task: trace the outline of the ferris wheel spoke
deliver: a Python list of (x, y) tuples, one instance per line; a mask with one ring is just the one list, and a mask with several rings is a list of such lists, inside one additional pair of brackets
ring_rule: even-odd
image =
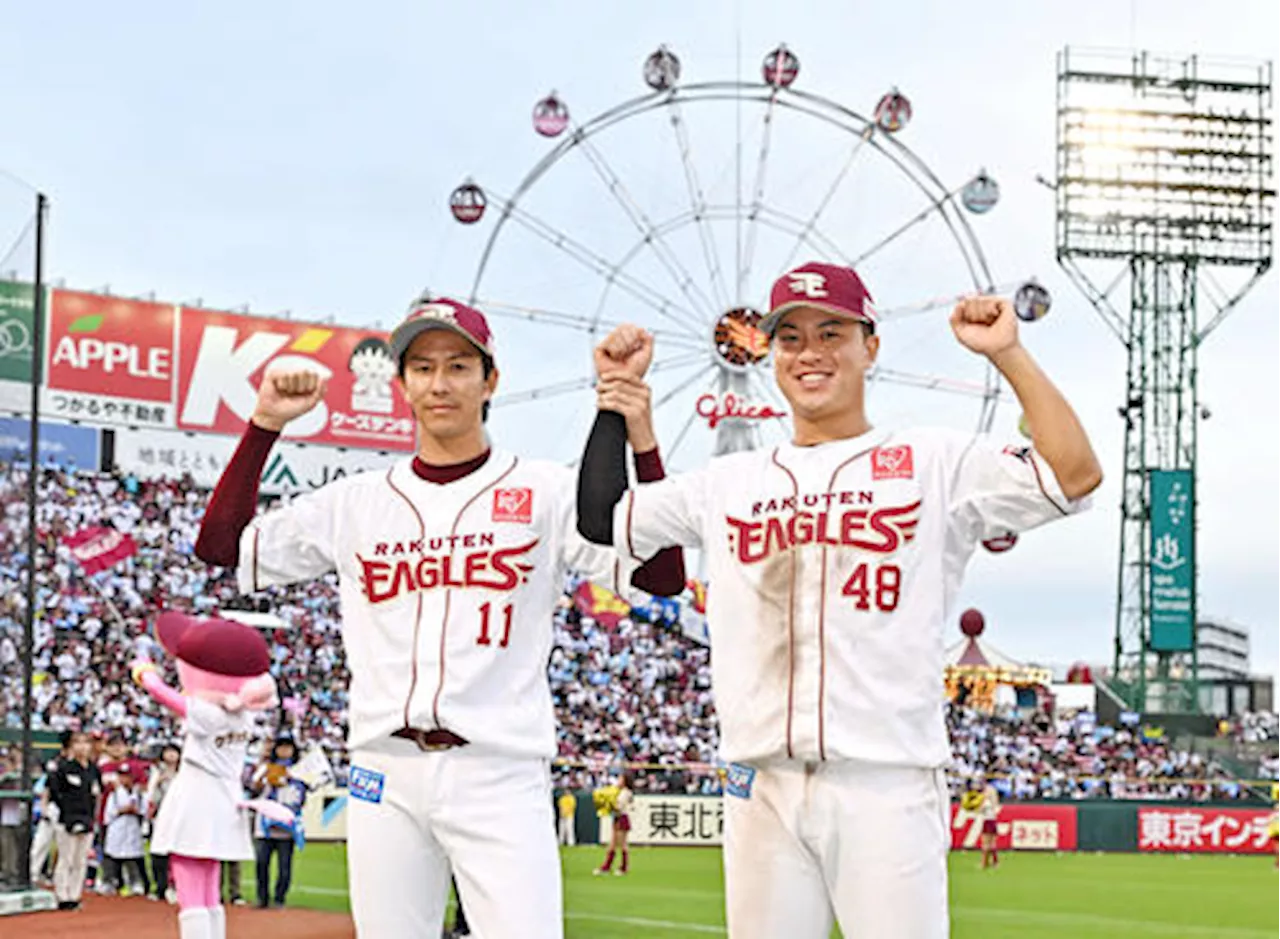
[(831, 258), (841, 261), (851, 266), (852, 262), (840, 246), (815, 225), (805, 232), (803, 221), (796, 217), (768, 206), (762, 206), (760, 212), (761, 217), (771, 222), (780, 230), (797, 236), (801, 243), (808, 243)]
[(949, 200), (959, 191), (959, 187), (943, 196), (934, 199), (931, 204), (927, 206), (894, 231), (855, 258), (849, 266), (856, 268), (863, 262), (918, 225), (926, 221), (935, 213), (943, 215)]
[(763, 204), (763, 199), (771, 141), (773, 121), (776, 99), (776, 93), (770, 97), (762, 119), (761, 144), (757, 159), (756, 171), (751, 208), (748, 218), (744, 256), (739, 266), (736, 296), (738, 305), (742, 304), (746, 283), (749, 279), (754, 257), (758, 217)]
[(660, 316), (678, 326), (683, 332), (698, 338), (702, 336), (685, 319), (675, 315), (673, 311), (680, 310), (696, 319), (698, 314), (684, 305), (677, 303), (575, 240), (516, 204), (489, 192), (490, 201), (498, 204), (505, 215), (602, 278), (606, 283), (614, 284), (651, 308)]
[(819, 220), (833, 199), (855, 162), (859, 154), (873, 135), (874, 125), (869, 124), (866, 131), (859, 135), (851, 149), (847, 158), (817, 206), (805, 221), (803, 226), (779, 271), (779, 276), (791, 268), (801, 247), (805, 244), (809, 234), (815, 230)]
[(700, 288), (680, 261), (678, 256), (637, 203), (599, 149), (588, 138), (582, 137), (580, 148), (617, 202), (644, 239), (645, 243), (658, 259), (693, 309), (701, 309), (706, 317), (716, 308), (715, 304)]
[[(497, 407), (525, 403), (569, 394), (593, 387), (597, 377), (590, 375), (549, 384), (531, 389), (498, 396), (492, 403)], [(705, 352), (691, 354), (686, 354), (653, 364), (649, 369), (651, 373), (685, 368), (705, 362)]]
[(683, 114), (677, 99), (672, 97), (670, 120), (675, 135), (684, 172), (691, 208), (692, 217), (696, 224), (710, 284), (717, 310), (728, 306), (728, 293), (724, 280), (714, 236), (714, 230), (706, 216), (707, 201), (691, 156), (691, 148)]
[[(693, 375), (684, 380), (674, 387), (666, 391), (652, 406), (654, 411), (666, 404), (672, 399), (684, 391), (701, 377), (703, 373), (694, 373)], [(701, 361), (705, 361), (704, 357)]]
[(962, 396), (987, 399), (1002, 397), (998, 386), (994, 386), (989, 380), (985, 382), (968, 381), (942, 376), (913, 373), (877, 366), (867, 373), (867, 381), (900, 385)]
[[(672, 464), (680, 447), (686, 438), (690, 429), (699, 416), (696, 409), (691, 410), (680, 430), (669, 448), (664, 455), (666, 462)], [(716, 376), (713, 375), (710, 382), (706, 386), (706, 393), (711, 392), (716, 384)]]
[(752, 370), (749, 380), (761, 395), (769, 399), (782, 411), (789, 412), (789, 406), (774, 383), (766, 378), (759, 370)]
[[(901, 304), (887, 309), (877, 309), (878, 320), (882, 322), (895, 321), (908, 318), (940, 309), (951, 307), (972, 293), (964, 293), (930, 298), (922, 301)], [(1018, 283), (1004, 283), (993, 287), (991, 292), (1000, 294), (1012, 291), (1018, 287)]]
[[(473, 304), (482, 308), (491, 315), (502, 318), (515, 319), (591, 333), (602, 327), (610, 328), (623, 324), (619, 321), (603, 320), (579, 314), (575, 314), (484, 299), (475, 299)], [(683, 331), (679, 332), (651, 327), (648, 332), (664, 342), (671, 342), (689, 350), (705, 346), (705, 339), (695, 338)]]

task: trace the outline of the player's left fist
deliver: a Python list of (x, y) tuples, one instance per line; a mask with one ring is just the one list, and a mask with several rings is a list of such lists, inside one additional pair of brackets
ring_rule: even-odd
[(597, 377), (604, 378), (613, 375), (622, 374), (638, 379), (644, 376), (652, 360), (654, 348), (652, 334), (632, 324), (620, 324), (595, 348), (593, 359)]
[(958, 341), (971, 351), (991, 358), (1017, 346), (1019, 342), (1018, 326), (1012, 303), (1007, 299), (995, 296), (979, 295), (965, 298), (956, 304), (950, 319), (951, 326)]

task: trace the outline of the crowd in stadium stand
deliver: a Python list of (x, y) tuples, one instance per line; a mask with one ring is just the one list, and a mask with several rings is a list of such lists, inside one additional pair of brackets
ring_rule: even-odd
[[(122, 729), (137, 752), (148, 755), (179, 735), (179, 727), (130, 681), (128, 667), (151, 616), (164, 605), (202, 611), (244, 606), (230, 572), (210, 569), (194, 558), (193, 547), (207, 495), (188, 481), (140, 479), (132, 475), (72, 473), (50, 468), (39, 479), (39, 530), (44, 552), (55, 560), (39, 573), (34, 702), (37, 728)], [(554, 647), (548, 672), (558, 720), (557, 785), (589, 789), (604, 780), (620, 761), (654, 765), (638, 775), (638, 788), (649, 791), (716, 792), (719, 784), (714, 768), (717, 730), (707, 649), (666, 625), (628, 617), (609, 623), (583, 613), (573, 597), (577, 583), (571, 579), (553, 617)], [(953, 787), (985, 775), (995, 779), (1007, 798), (1238, 798), (1244, 790), (1215, 764), (1145, 735), (1141, 728), (1096, 727), (1091, 714), (984, 714), (958, 705), (947, 712), (954, 754)], [(268, 635), (285, 704), (284, 720), (303, 749), (320, 744), (343, 779), (347, 673), (339, 636), (336, 582), (332, 578), (273, 592), (256, 600), (289, 625)], [(0, 662), (4, 723), (13, 728), (21, 719), (18, 651), (25, 606), (21, 575), (25, 562), (25, 469), (20, 465), (0, 470)], [(139, 553), (91, 581), (78, 569), (60, 538), (86, 525), (107, 523), (133, 536)], [(1275, 740), (1276, 715), (1240, 717), (1240, 740)], [(1275, 776), (1274, 758), (1261, 768)]]

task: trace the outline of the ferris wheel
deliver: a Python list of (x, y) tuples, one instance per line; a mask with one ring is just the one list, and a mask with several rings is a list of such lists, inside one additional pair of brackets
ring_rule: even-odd
[(640, 69), (646, 92), (577, 122), (565, 98), (553, 91), (534, 104), (531, 129), (552, 145), (511, 190), (469, 177), (450, 194), (450, 209), (458, 224), (484, 234), (467, 299), (494, 318), (503, 375), (492, 416), (505, 441), (516, 436), (522, 452), (569, 461), (576, 458), (593, 415), (591, 349), (618, 322), (635, 322), (655, 335), (655, 355), (649, 378), (665, 460), (676, 469), (718, 454), (762, 446), (786, 438), (787, 408), (770, 373), (767, 337), (757, 328), (771, 283), (784, 272), (813, 259), (852, 266), (868, 285), (880, 318), (881, 353), (868, 381), (868, 412), (876, 425), (933, 423), (991, 431), (1001, 402), (1010, 399), (993, 368), (954, 342), (946, 312), (965, 293), (1015, 291), (1018, 316), (1034, 320), (1048, 310), (1050, 295), (1035, 281), (996, 283), (973, 223), (999, 204), (1000, 185), (982, 168), (949, 185), (904, 141), (915, 114), (910, 99), (897, 88), (882, 89), (869, 116), (800, 87), (801, 62), (782, 44), (764, 56), (759, 81), (684, 81), (681, 58), (664, 46), (649, 55)]

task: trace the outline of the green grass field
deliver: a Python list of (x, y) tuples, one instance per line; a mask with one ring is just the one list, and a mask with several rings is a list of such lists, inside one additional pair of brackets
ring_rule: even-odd
[[(1131, 939), (1189, 937), (1212, 939), (1275, 939), (1278, 931), (1277, 875), (1270, 857), (1061, 854), (1004, 853), (997, 871), (979, 871), (977, 853), (951, 854), (953, 939)], [(591, 871), (602, 859), (601, 847), (562, 848), (565, 882), (566, 934), (569, 939), (620, 939), (639, 936), (725, 935), (719, 851), (699, 848), (637, 848), (632, 850), (632, 872), (626, 877), (593, 877)], [(291, 905), (347, 910), (345, 846), (312, 843), (296, 859)], [(251, 882), (253, 865), (245, 865), (245, 877)]]

